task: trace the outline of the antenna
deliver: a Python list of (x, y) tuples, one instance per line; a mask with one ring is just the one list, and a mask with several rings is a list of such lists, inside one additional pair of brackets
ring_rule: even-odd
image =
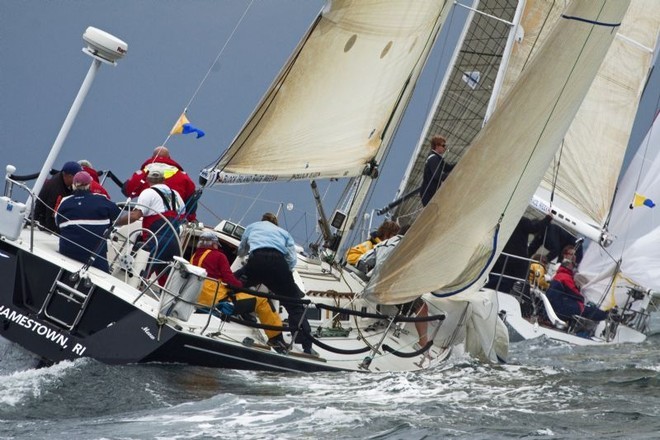
[(30, 208), (32, 197), (37, 197), (56, 159), (85, 98), (102, 63), (115, 66), (117, 61), (127, 53), (127, 44), (113, 35), (93, 27), (88, 27), (82, 37), (88, 46), (81, 50), (93, 58), (92, 63), (84, 80), (55, 140), (39, 174), (26, 205)]

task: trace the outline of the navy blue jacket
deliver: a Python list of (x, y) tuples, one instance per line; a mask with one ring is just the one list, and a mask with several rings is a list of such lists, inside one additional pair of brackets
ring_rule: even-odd
[(449, 172), (453, 169), (453, 165), (447, 164), (441, 155), (434, 151), (433, 150), (427, 159), (424, 167), (422, 184), (420, 188), (420, 193), (422, 205), (426, 206), (429, 202), (446, 177)]
[(116, 204), (108, 200), (105, 196), (85, 191), (76, 190), (72, 195), (63, 198), (59, 206), (55, 220), (60, 230), (59, 250), (62, 254), (82, 262), (87, 262), (91, 254), (96, 251), (98, 255), (94, 261), (93, 266), (109, 272), (107, 257), (107, 245), (103, 235), (119, 215), (121, 211)]

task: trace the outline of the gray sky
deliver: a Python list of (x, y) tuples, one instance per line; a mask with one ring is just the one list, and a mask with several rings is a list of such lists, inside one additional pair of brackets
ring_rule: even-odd
[[(89, 159), (97, 169), (110, 169), (122, 179), (127, 179), (165, 138), (238, 22), (249, 2), (236, 0), (49, 0), (0, 0), (0, 155), (2, 162), (18, 166), (17, 174), (39, 172), (92, 60), (82, 53), (82, 33), (90, 24), (113, 34), (129, 43), (128, 55), (115, 67), (103, 66), (54, 166), (58, 168), (67, 160)], [(173, 137), (168, 143), (172, 156), (181, 163), (195, 181), (200, 169), (216, 159), (233, 138), (322, 6), (322, 0), (256, 0), (189, 109), (188, 116), (193, 124), (206, 131), (206, 137), (196, 140), (193, 135)], [(252, 222), (265, 211), (277, 211), (279, 203), (294, 203), (294, 210), (285, 214), (284, 222), (299, 243), (304, 244), (313, 238), (315, 215), (308, 184), (271, 184), (265, 189), (256, 185), (206, 190), (199, 213), (203, 222), (214, 226), (219, 217)], [(398, 132), (369, 208), (380, 208), (391, 200), (419, 135), (440, 78), (441, 60), (452, 48), (437, 44)], [(658, 100), (658, 78), (656, 73), (652, 87), (655, 96), (648, 97), (630, 143), (639, 144), (648, 128)], [(123, 199), (118, 189), (110, 182), (107, 186), (116, 202)], [(321, 193), (325, 193), (329, 183), (320, 181)], [(343, 188), (335, 184), (329, 189), (338, 193)], [(334, 203), (325, 208), (331, 212)]]

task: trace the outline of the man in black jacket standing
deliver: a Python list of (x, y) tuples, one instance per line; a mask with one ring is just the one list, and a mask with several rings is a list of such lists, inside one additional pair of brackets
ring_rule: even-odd
[(446, 150), (446, 139), (442, 136), (436, 135), (431, 140), (431, 147), (432, 151), (426, 161), (423, 174), (423, 180), (420, 189), (421, 202), (424, 207), (427, 205), (449, 172), (453, 169), (453, 165), (447, 164), (442, 157)]

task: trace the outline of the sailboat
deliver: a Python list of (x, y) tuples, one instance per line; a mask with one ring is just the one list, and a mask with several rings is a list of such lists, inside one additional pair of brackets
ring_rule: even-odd
[[(474, 3), (467, 21), (432, 105), (426, 122), (393, 202), (376, 213), (380, 215), (387, 214), (401, 225), (412, 225), (422, 209), (419, 194), (423, 168), (428, 154), (427, 149), (432, 135), (440, 133), (445, 136), (450, 147), (444, 159), (453, 164), (458, 162), (482, 127), (494, 96), (499, 92), (502, 68), (506, 63), (518, 31), (518, 24), (525, 2), (482, 0)], [(493, 361), (505, 359), (508, 348), (508, 334), (503, 322), (499, 319), (496, 298), (492, 292), (479, 291), (466, 296), (455, 296), (442, 298), (426, 295), (424, 299), (430, 310), (446, 312), (447, 317), (443, 325), (462, 331), (459, 340), (464, 342), (466, 351), (476, 357)], [(436, 336), (436, 343), (444, 344), (446, 335), (442, 333)]]
[[(593, 240), (588, 249), (602, 248), (602, 253), (608, 253), (610, 243), (618, 241), (617, 235), (625, 236), (629, 233), (621, 228), (615, 234), (608, 226), (613, 219), (610, 206), (631, 203), (621, 191), (615, 193), (617, 180), (643, 88), (649, 74), (660, 23), (660, 8), (652, 1), (633, 1), (603, 64), (569, 130), (562, 140), (560, 149), (531, 201), (532, 205), (545, 214), (552, 215), (555, 222), (575, 234)], [(545, 295), (537, 286), (532, 286), (530, 295), (522, 284), (515, 292), (499, 292), (500, 305), (514, 339), (526, 339), (542, 336), (579, 345), (584, 345), (644, 341), (643, 326), (634, 328), (624, 325), (620, 316), (633, 314), (630, 307), (640, 308), (636, 317), (645, 316), (650, 296), (642, 294), (618, 303), (622, 309), (597, 325), (589, 323), (590, 331), (582, 331), (584, 322), (568, 322), (557, 317)], [(589, 257), (578, 269), (582, 278), (594, 276)], [(614, 307), (603, 303), (604, 291), (588, 298), (606, 309)], [(520, 301), (526, 311), (521, 313)]]
[(650, 212), (649, 202), (645, 205), (636, 203), (636, 197), (651, 201), (660, 200), (659, 186), (656, 181), (659, 175), (660, 158), (659, 154), (660, 142), (660, 127), (657, 115), (654, 122), (622, 177), (617, 192), (617, 197), (612, 207), (609, 230), (616, 238), (611, 245), (606, 248), (591, 245), (587, 248), (580, 267), (580, 276), (584, 278), (583, 292), (588, 299), (607, 308), (617, 307), (624, 311), (622, 315), (624, 323), (643, 332), (647, 330), (650, 312), (657, 310), (660, 288), (657, 275), (657, 253), (655, 249), (659, 234), (657, 217)]
[[(261, 325), (211, 311), (196, 313), (196, 300), (207, 273), (178, 257), (170, 264), (168, 281), (162, 288), (142, 274), (139, 265), (150, 264), (117, 234), (109, 242), (117, 244), (110, 274), (57, 253), (58, 236), (39, 230), (29, 216), (30, 205), (15, 200), (12, 190), (2, 199), (0, 230), (0, 268), (5, 284), (0, 294), (0, 334), (50, 362), (88, 357), (110, 364), (153, 362), (174, 362), (214, 367), (282, 371), (412, 371), (437, 366), (449, 356), (452, 347), (429, 344), (416, 351), (413, 324), (423, 318), (402, 317), (395, 306), (430, 292), (438, 296), (474, 292), (525, 206), (524, 202), (539, 183), (584, 96), (628, 6), (627, 2), (603, 1), (573, 3), (535, 59), (474, 141), (444, 186), (413, 225), (403, 241), (362, 291), (352, 291), (354, 276), (322, 261), (308, 260), (299, 272), (307, 271), (307, 281), (318, 274), (320, 287), (327, 280), (342, 280), (347, 290), (337, 292), (305, 286), (308, 297), (301, 300), (312, 314), (315, 330), (312, 336), (318, 357), (294, 351), (279, 353), (265, 344)], [(358, 190), (368, 186), (391, 139), (434, 42), (451, 9), (451, 2), (372, 1), (333, 1), (324, 8), (237, 137), (215, 165), (203, 173), (207, 186), (252, 176), (258, 181), (352, 177)], [(43, 168), (49, 169), (96, 71), (102, 63), (114, 64), (127, 50), (124, 42), (91, 27), (85, 34), (92, 67)], [(11, 178), (16, 170), (8, 166), (6, 180), (10, 189), (25, 189), (32, 200), (38, 192)], [(225, 224), (219, 235), (240, 235), (236, 225)], [(356, 195), (344, 220), (352, 219), (362, 196)], [(341, 295), (359, 307), (330, 306)], [(341, 231), (349, 226), (339, 217), (335, 228)], [(444, 315), (430, 315), (428, 321), (443, 321)], [(489, 173), (477, 181), (473, 175), (487, 169)], [(298, 331), (294, 323), (289, 323), (292, 334)], [(509, 155), (518, 158), (514, 168)], [(459, 203), (469, 197), (472, 203)]]

